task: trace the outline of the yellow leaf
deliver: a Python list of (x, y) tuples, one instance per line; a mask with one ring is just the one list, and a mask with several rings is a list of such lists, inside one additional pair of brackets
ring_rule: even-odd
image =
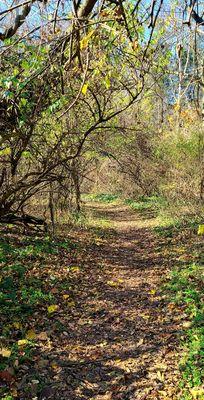
[(152, 289), (151, 291), (150, 289), (150, 294), (153, 295), (155, 295), (156, 291), (157, 290)]
[(143, 338), (142, 338), (138, 341), (137, 346), (141, 346), (143, 344), (144, 340)]
[(28, 330), (28, 332), (26, 334), (26, 339), (31, 340), (35, 339), (36, 338), (36, 334), (34, 330)]
[(192, 325), (190, 321), (187, 321), (183, 323), (183, 327), (186, 328), (190, 328), (191, 326)]
[(79, 272), (80, 270), (81, 269), (77, 266), (73, 266), (72, 268), (71, 266), (71, 271), (74, 272)]
[(8, 147), (0, 151), (0, 156), (3, 155), (3, 156), (6, 155), (10, 155), (11, 154), (11, 150), (10, 147)]
[(124, 283), (124, 280), (120, 278), (119, 280), (118, 278), (118, 283)]
[(19, 346), (26, 346), (24, 345), (28, 344), (28, 340), (26, 339), (21, 339), (23, 340), (18, 340), (18, 342), (17, 342)]
[(16, 329), (22, 329), (22, 324), (18, 322), (14, 322), (13, 325)]
[(198, 388), (194, 387), (196, 388), (192, 388), (190, 391), (192, 395), (193, 399), (197, 399), (201, 398), (200, 399), (204, 397), (202, 397), (204, 394), (204, 389), (202, 388), (196, 387)]
[(58, 365), (57, 364), (53, 362), (51, 365), (51, 366), (54, 370), (58, 368)]
[(85, 83), (82, 87), (82, 94), (85, 95), (86, 95), (88, 87), (88, 83)]
[(145, 314), (141, 314), (141, 317), (146, 320), (147, 320), (151, 317), (150, 316)]
[(58, 305), (51, 305), (47, 307), (48, 313), (52, 313), (58, 310)]
[(113, 281), (107, 281), (107, 284), (112, 287), (117, 287), (117, 282)]
[(180, 102), (176, 102), (175, 106), (174, 104), (174, 110), (177, 111), (175, 112), (180, 111), (181, 107), (179, 103)]
[(86, 37), (84, 38), (80, 41), (80, 49), (82, 50), (87, 47), (88, 43), (88, 41)]
[(160, 382), (164, 382), (164, 374), (159, 371), (157, 371), (157, 377)]
[(106, 75), (105, 80), (105, 85), (107, 89), (109, 89), (111, 85), (110, 79), (108, 75)]
[(107, 345), (107, 341), (105, 341), (99, 344), (100, 347), (105, 347)]
[(10, 350), (6, 348), (1, 348), (0, 351), (0, 355), (2, 355), (4, 357), (9, 358), (11, 354), (11, 350)]
[(81, 50), (86, 48), (88, 45), (89, 41), (91, 37), (95, 31), (93, 30), (89, 32), (88, 35), (85, 36), (80, 42), (80, 48)]
[(64, 294), (63, 297), (65, 300), (69, 298), (70, 297), (69, 294)]
[(198, 232), (198, 235), (204, 235), (204, 225), (199, 225), (198, 230), (197, 234)]
[(70, 307), (74, 307), (75, 306), (75, 302), (73, 301), (71, 301), (66, 304)]
[(163, 391), (158, 391), (159, 394), (162, 395), (162, 400), (168, 400), (169, 399), (168, 394), (167, 392), (162, 390)]

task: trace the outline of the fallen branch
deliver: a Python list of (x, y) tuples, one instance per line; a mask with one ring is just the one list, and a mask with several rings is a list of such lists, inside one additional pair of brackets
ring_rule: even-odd
[(29, 226), (30, 225), (40, 227), (38, 226), (43, 226), (45, 231), (47, 231), (47, 224), (45, 220), (41, 218), (36, 217), (26, 214), (21, 215), (17, 215), (12, 213), (10, 213), (1, 217), (0, 218), (0, 223), (15, 224), (23, 223), (25, 226)]

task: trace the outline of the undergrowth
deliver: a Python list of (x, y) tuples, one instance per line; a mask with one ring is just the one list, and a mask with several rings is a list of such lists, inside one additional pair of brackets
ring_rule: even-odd
[[(61, 260), (68, 258), (70, 252), (75, 253), (77, 245), (68, 239), (62, 241), (58, 240), (53, 240), (48, 237), (39, 237), (27, 236), (27, 238), (21, 236), (15, 237), (11, 235), (2, 235), (0, 242), (0, 265), (1, 269), (0, 278), (0, 302), (2, 325), (0, 349), (0, 375), (6, 371), (6, 379), (12, 381), (12, 377), (8, 371), (17, 369), (23, 364), (32, 359), (32, 352), (33, 346), (32, 335), (29, 336), (28, 329), (33, 324), (33, 316), (41, 318), (41, 322), (49, 320), (49, 306), (58, 304), (63, 295), (71, 285), (71, 279), (69, 279), (69, 271), (60, 278), (56, 264), (55, 276), (49, 267), (49, 263), (55, 264), (57, 256)], [(57, 286), (61, 297), (51, 290)], [(0, 388), (0, 399), (2, 393)]]
[(117, 201), (119, 198), (120, 197), (116, 194), (104, 193), (100, 193), (98, 194), (86, 194), (84, 197), (85, 200), (94, 201), (96, 201), (106, 203), (111, 203)]
[(133, 210), (142, 211), (148, 210), (151, 211), (155, 212), (162, 208), (166, 205), (166, 201), (164, 198), (157, 196), (139, 196), (137, 200), (131, 199), (127, 199), (123, 202), (126, 204), (130, 206)]
[(203, 386), (204, 382), (204, 328), (203, 324), (204, 318), (203, 293), (204, 274), (202, 265), (193, 263), (182, 267), (177, 267), (172, 271), (169, 282), (166, 287), (170, 295), (170, 300), (176, 304), (174, 305), (184, 305), (188, 320), (185, 325), (186, 329), (181, 340), (181, 346), (183, 351), (183, 355), (180, 363), (181, 379), (180, 386), (182, 394), (179, 400), (187, 400), (198, 399), (200, 400), (204, 398), (204, 390)]

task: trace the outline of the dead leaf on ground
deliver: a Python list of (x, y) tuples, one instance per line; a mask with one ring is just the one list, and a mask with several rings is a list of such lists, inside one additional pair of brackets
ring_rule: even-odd
[(44, 341), (48, 340), (49, 339), (47, 333), (48, 332), (42, 332), (38, 334), (37, 337), (39, 340)]
[(2, 355), (2, 357), (9, 358), (11, 354), (11, 350), (7, 348), (1, 348), (0, 351), (0, 355)]

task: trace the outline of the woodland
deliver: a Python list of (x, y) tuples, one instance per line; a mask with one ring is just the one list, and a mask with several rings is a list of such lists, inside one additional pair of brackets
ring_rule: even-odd
[(0, 343), (0, 395), (2, 400), (26, 399), (93, 400), (202, 400), (204, 396), (204, 353), (203, 272), (204, 202), (204, 0), (1, 0), (0, 5), (0, 296), (1, 318)]

